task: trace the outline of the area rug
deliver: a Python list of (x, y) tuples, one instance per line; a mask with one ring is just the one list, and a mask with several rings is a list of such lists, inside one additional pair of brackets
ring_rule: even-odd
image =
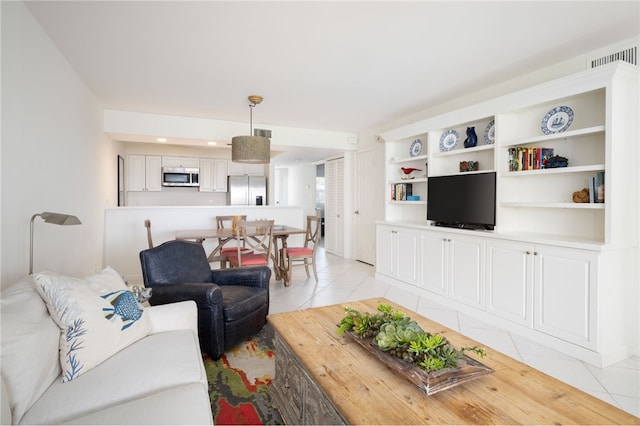
[(273, 379), (275, 371), (274, 330), (268, 323), (258, 334), (245, 341), (223, 354), (217, 362), (205, 355), (203, 359), (209, 384), (209, 391), (214, 421), (215, 425), (283, 424), (283, 420), (275, 407), (273, 407), (269, 393), (269, 387)]

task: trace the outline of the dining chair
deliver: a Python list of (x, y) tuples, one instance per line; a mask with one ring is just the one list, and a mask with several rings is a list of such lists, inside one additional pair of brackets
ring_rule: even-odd
[(237, 246), (235, 253), (227, 255), (227, 259), (232, 267), (255, 266), (263, 265), (268, 266), (271, 253), (273, 236), (273, 220), (258, 220), (250, 221), (242, 220), (237, 222), (234, 234)]
[(144, 225), (147, 231), (147, 237), (149, 249), (154, 247), (152, 239), (151, 230), (151, 223), (149, 219), (147, 219), (144, 221)]
[(314, 276), (317, 283), (318, 277), (316, 265), (316, 255), (320, 234), (321, 217), (317, 216), (307, 216), (306, 221), (307, 222), (305, 239), (303, 247), (287, 247), (286, 253), (281, 253), (285, 266), (285, 270), (287, 275), (287, 281), (291, 283), (292, 270), (294, 266), (304, 266), (307, 274), (307, 278), (310, 278), (309, 266), (312, 265)]
[[(220, 262), (221, 269), (226, 268), (227, 260), (228, 255), (236, 253), (237, 249), (235, 241), (235, 238), (226, 240), (223, 238), (218, 238), (218, 243), (220, 247), (218, 255), (215, 259)], [(216, 216), (216, 225), (217, 229), (232, 229), (234, 220), (246, 220), (247, 216), (245, 215), (223, 215), (221, 216)]]

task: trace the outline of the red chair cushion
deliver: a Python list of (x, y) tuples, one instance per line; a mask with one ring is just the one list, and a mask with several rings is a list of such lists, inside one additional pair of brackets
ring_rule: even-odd
[(288, 256), (298, 256), (311, 255), (313, 254), (313, 250), (309, 248), (301, 247), (289, 247), (291, 248), (287, 248), (287, 252)]
[(238, 264), (238, 257), (236, 256), (228, 257), (228, 261), (233, 265), (240, 266), (251, 266), (264, 265), (268, 265), (267, 261), (263, 255), (253, 254), (242, 255), (241, 261), (241, 265)]

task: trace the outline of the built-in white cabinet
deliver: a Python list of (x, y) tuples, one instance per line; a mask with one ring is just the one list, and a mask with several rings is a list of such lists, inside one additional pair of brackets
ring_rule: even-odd
[[(385, 219), (378, 226), (411, 228), (419, 235), (417, 284), (408, 289), (509, 329), (597, 365), (608, 365), (636, 352), (640, 306), (637, 299), (638, 256), (640, 244), (638, 192), (640, 184), (635, 160), (640, 156), (638, 121), (639, 108), (638, 87), (640, 80), (638, 68), (622, 61), (588, 70), (383, 132), (386, 158)], [(496, 224), (493, 232), (433, 227), (425, 218), (429, 206), (428, 181), (435, 176), (496, 172)], [(393, 241), (387, 236), (377, 241), (377, 274), (402, 287), (412, 280), (400, 277), (389, 248), (380, 246)], [(585, 203), (574, 202), (573, 193), (589, 186), (591, 176), (604, 177), (604, 201)], [(409, 184), (413, 193), (421, 196), (420, 202), (394, 199), (394, 184)], [(568, 159), (568, 164), (550, 168), (542, 160), (552, 153)], [(476, 129), (477, 145), (464, 147), (468, 127)], [(426, 169), (426, 176), (418, 172), (405, 179), (401, 167)]]
[(596, 297), (596, 291), (598, 255), (588, 251), (546, 246), (536, 246), (533, 253), (534, 261), (534, 328), (539, 331), (578, 345), (595, 349), (597, 341), (595, 341), (596, 325), (595, 321), (599, 303)]
[[(436, 231), (422, 231), (418, 234), (420, 241), (420, 248), (419, 252), (421, 269), (420, 278), (420, 287), (471, 306), (483, 307), (484, 301), (484, 240), (471, 236), (450, 234)], [(416, 231), (408, 229), (404, 232), (411, 233)]]
[(377, 261), (379, 272), (409, 284), (417, 284), (418, 276), (418, 234), (412, 229), (398, 227), (378, 226), (376, 235), (377, 247), (381, 248)]
[(227, 159), (201, 158), (199, 161), (199, 192), (227, 192)]
[(532, 244), (496, 239), (488, 239), (486, 245), (486, 311), (516, 323), (529, 327), (533, 327), (533, 298), (534, 258), (537, 254)]
[(127, 174), (125, 178), (126, 182), (127, 191), (162, 191), (162, 178), (161, 173), (162, 161), (162, 157), (158, 156), (132, 155), (127, 155)]
[(172, 167), (195, 168), (199, 168), (199, 159), (195, 157), (170, 156), (169, 156), (162, 156), (162, 166), (167, 167)]
[(239, 163), (228, 160), (228, 166), (227, 164), (228, 172), (229, 176), (245, 175), (256, 176), (265, 176), (265, 165), (263, 164)]

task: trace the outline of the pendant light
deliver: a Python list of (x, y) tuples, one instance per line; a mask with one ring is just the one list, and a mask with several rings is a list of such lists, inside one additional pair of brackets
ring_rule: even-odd
[(260, 96), (253, 95), (248, 97), (250, 104), (250, 136), (237, 136), (232, 138), (232, 162), (244, 163), (265, 164), (270, 163), (270, 141), (267, 137), (253, 135), (252, 120), (252, 109), (264, 99)]

